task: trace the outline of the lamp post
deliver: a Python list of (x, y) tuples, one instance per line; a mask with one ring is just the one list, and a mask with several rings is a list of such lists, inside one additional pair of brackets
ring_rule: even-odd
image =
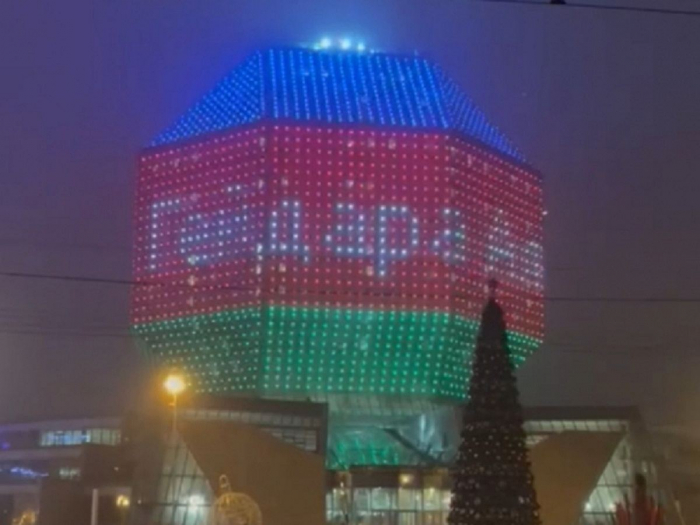
[(120, 514), (121, 520), (122, 525), (126, 525), (126, 518), (130, 505), (130, 500), (128, 496), (123, 495), (119, 495), (116, 499), (116, 506), (118, 509)]
[(167, 376), (163, 384), (164, 387), (168, 393), (172, 396), (173, 418), (173, 433), (177, 430), (177, 396), (185, 390), (186, 386), (184, 379), (181, 375), (175, 374), (174, 373)]

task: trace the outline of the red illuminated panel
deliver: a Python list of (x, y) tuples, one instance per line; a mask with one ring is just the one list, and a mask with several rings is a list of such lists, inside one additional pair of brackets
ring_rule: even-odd
[(136, 213), (136, 233), (135, 276), (140, 285), (135, 288), (132, 314), (134, 323), (140, 323), (218, 311), (233, 306), (250, 306), (259, 304), (262, 255), (265, 227), (264, 139), (261, 129), (235, 131), (222, 137), (188, 145), (147, 152), (140, 158)]
[[(301, 242), (310, 255), (306, 258), (272, 249), (266, 261), (269, 277), (266, 288), (273, 302), (295, 305), (318, 305), (338, 307), (409, 308), (419, 310), (447, 310), (450, 306), (450, 283), (449, 268), (433, 245), (441, 229), (449, 226), (442, 215), (450, 206), (445, 136), (428, 134), (275, 126), (272, 131), (269, 155), (271, 164), (270, 199), (273, 214), (282, 202), (299, 202), (302, 216)], [(271, 231), (289, 232), (272, 218)]]
[[(278, 304), (450, 311), (475, 319), (483, 306), (484, 285), (491, 276), (501, 281), (500, 297), (505, 307), (513, 330), (538, 338), (543, 335), (542, 196), (539, 176), (516, 166), (467, 142), (438, 134), (275, 126), (271, 140), (270, 202), (274, 213), (280, 204), (298, 204), (300, 222), (297, 252), (283, 255), (268, 250), (265, 290), (271, 302)], [(280, 217), (271, 231), (293, 232)]]
[(543, 291), (544, 283), (542, 218), (544, 210), (541, 178), (538, 174), (505, 161), (501, 157), (455, 137), (449, 141), (453, 164), (458, 174), (455, 178), (454, 189), (456, 200), (464, 205), (466, 211), (469, 260), (466, 270), (458, 273), (458, 288), (460, 292), (456, 298), (457, 311), (464, 311), (469, 316), (476, 316), (483, 306), (484, 284), (490, 278), (498, 278), (499, 284), (498, 299), (504, 306), (509, 329), (540, 340), (544, 333), (544, 314)]
[(539, 177), (474, 145), (444, 133), (381, 131), (333, 127), (264, 125), (194, 144), (145, 154), (141, 159), (137, 208), (136, 276), (144, 285), (136, 289), (133, 311), (135, 324), (263, 304), (319, 307), (453, 312), (474, 319), (482, 307), (485, 280), (493, 276), (501, 281), (501, 296), (512, 330), (537, 338), (542, 337), (542, 197)]

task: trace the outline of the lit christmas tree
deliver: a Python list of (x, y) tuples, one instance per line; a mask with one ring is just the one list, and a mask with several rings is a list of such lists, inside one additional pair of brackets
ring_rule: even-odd
[(473, 373), (469, 389), (469, 399), (465, 412), (460, 446), (453, 473), (454, 483), (451, 505), (448, 521), (449, 525), (504, 524), (538, 525), (540, 521), (538, 505), (528, 458), (522, 414), (512, 363), (509, 358), (504, 314), (494, 297), (497, 282), (490, 281), (491, 294), (483, 312), (473, 364)]

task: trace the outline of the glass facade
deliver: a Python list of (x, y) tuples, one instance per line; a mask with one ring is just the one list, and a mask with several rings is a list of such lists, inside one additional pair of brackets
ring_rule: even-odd
[(208, 521), (209, 509), (213, 501), (214, 494), (206, 478), (182, 440), (173, 433), (167, 443), (161, 474), (158, 485), (157, 500), (151, 514), (150, 523), (162, 525), (205, 525)]
[(121, 432), (119, 429), (99, 428), (88, 428), (79, 430), (47, 430), (41, 432), (39, 444), (41, 447), (62, 446), (72, 446), (90, 443), (94, 444), (113, 445), (118, 445), (121, 440)]
[(545, 440), (548, 434), (566, 431), (593, 432), (613, 432), (622, 434), (620, 441), (587, 501), (583, 503), (582, 513), (579, 521), (581, 525), (615, 524), (614, 513), (616, 505), (624, 500), (625, 495), (631, 495), (634, 488), (634, 478), (637, 473), (643, 474), (646, 478), (650, 495), (664, 504), (665, 495), (662, 489), (656, 467), (652, 460), (652, 451), (649, 443), (645, 443), (645, 436), (634, 429), (634, 421), (624, 420), (582, 420), (564, 421), (528, 421), (525, 426), (529, 436)]
[(443, 525), (447, 523), (451, 494), (449, 489), (441, 489), (432, 487), (412, 488), (397, 488), (378, 487), (374, 488), (357, 488), (352, 491), (353, 499), (352, 510), (348, 500), (348, 490), (341, 488), (335, 488), (326, 495), (326, 511), (328, 524), (347, 524), (346, 515), (350, 515), (350, 523), (358, 525)]
[[(4, 515), (16, 520), (21, 520), (23, 515), (40, 514), (44, 504), (43, 491), (61, 481), (70, 481), (75, 488), (87, 483), (90, 487), (108, 485), (112, 491), (118, 486), (128, 493), (130, 470), (129, 463), (123, 461), (122, 452), (119, 446), (122, 442), (121, 417), (103, 417), (11, 423), (0, 426), (0, 499), (5, 499), (9, 507), (5, 508)], [(111, 494), (102, 496), (101, 506), (107, 514), (114, 499)], [(62, 512), (73, 507), (67, 502), (57, 507)]]
[[(392, 433), (377, 423), (376, 435), (368, 431), (369, 423), (361, 433), (341, 432), (330, 438), (327, 465), (337, 465), (328, 470), (325, 502), (328, 525), (446, 525), (451, 496), (449, 470), (456, 443), (451, 439), (445, 444), (444, 455), (434, 455), (435, 463), (430, 463), (424, 446), (429, 441), (414, 441), (418, 445), (411, 449), (412, 438), (407, 425)], [(667, 525), (679, 524), (668, 490), (663, 483), (662, 465), (654, 462), (653, 452), (641, 420), (635, 411), (574, 409), (526, 411), (525, 428), (529, 447), (545, 446), (548, 439), (562, 432), (610, 434), (605, 456), (601, 457), (600, 470), (590, 477), (592, 493), (571, 504), (581, 508), (576, 522), (565, 525), (613, 525), (614, 507), (633, 491), (635, 473), (643, 473), (646, 477), (650, 494), (665, 507)], [(165, 446), (152, 507), (150, 501), (147, 523), (154, 525), (206, 525), (214, 494), (209, 482), (182, 440), (171, 437)], [(321, 454), (325, 438), (323, 417), (307, 412), (295, 414), (268, 400), (260, 405), (271, 404), (263, 411), (252, 407), (224, 409), (184, 409), (181, 415), (188, 420), (223, 420), (251, 424), (303, 450)], [(363, 440), (366, 436), (377, 438), (382, 433), (386, 448), (379, 447), (369, 450)], [(426, 423), (417, 427), (427, 435), (433, 435), (433, 424)], [(385, 458), (386, 451), (406, 449), (400, 457)], [(331, 457), (339, 453), (349, 464), (340, 464)], [(447, 429), (449, 421), (445, 418), (434, 428)], [(586, 455), (585, 440), (575, 442), (585, 444), (580, 453)], [(395, 462), (412, 462), (396, 468)], [(351, 447), (344, 454), (341, 446)]]
[[(406, 474), (393, 474), (387, 478), (376, 459), (368, 454), (360, 441), (354, 445), (362, 454), (344, 454), (347, 459), (366, 461), (364, 467), (357, 463), (343, 471), (343, 481), (333, 483), (326, 495), (327, 524), (388, 525), (429, 525), (446, 524), (450, 501), (449, 476), (445, 470), (426, 476), (430, 471), (416, 466), (409, 485), (404, 484)], [(650, 495), (665, 507), (666, 523), (677, 523), (670, 499), (670, 492), (666, 490), (647, 435), (638, 414), (633, 411), (618, 411), (614, 418), (577, 417), (577, 408), (546, 412), (545, 417), (527, 417), (525, 425), (528, 447), (536, 447), (555, 434), (563, 432), (607, 432), (619, 434), (619, 440), (607, 464), (600, 474), (594, 489), (586, 499), (580, 502), (581, 510), (577, 525), (614, 525), (614, 506), (633, 492), (635, 473), (645, 474)], [(386, 450), (399, 450), (398, 442), (391, 445), (389, 436), (385, 435)], [(360, 476), (362, 487), (353, 485), (352, 480)], [(331, 450), (337, 449), (340, 444), (331, 442)], [(566, 420), (559, 417), (570, 412)], [(375, 452), (383, 451), (380, 446)]]
[(183, 411), (183, 416), (191, 420), (223, 420), (253, 425), (281, 440), (311, 453), (319, 453), (323, 448), (320, 434), (323, 422), (319, 418), (281, 413), (256, 411), (252, 410), (230, 410), (197, 409)]
[(25, 450), (48, 447), (76, 446), (86, 444), (98, 444), (115, 446), (121, 444), (121, 429), (122, 421), (118, 418), (97, 418), (93, 419), (84, 419), (45, 421), (22, 423), (12, 423), (0, 426), (0, 452), (14, 450)]
[[(136, 494), (143, 494), (145, 514), (134, 518), (131, 523), (141, 525), (207, 525), (211, 507), (215, 498), (215, 492), (210, 483), (181, 436), (171, 434), (167, 442), (158, 444), (159, 451), (152, 450), (151, 457), (162, 455), (162, 463), (157, 463), (155, 491), (150, 488), (151, 476), (145, 474), (144, 481), (149, 487), (137, 487)], [(208, 398), (200, 401), (198, 408), (183, 408), (178, 414), (179, 419), (193, 425), (198, 421), (219, 421), (250, 425), (304, 451), (317, 456), (325, 456), (326, 442), (326, 414), (325, 407), (315, 404), (228, 398)], [(225, 446), (234, 446), (228, 443), (221, 443)]]

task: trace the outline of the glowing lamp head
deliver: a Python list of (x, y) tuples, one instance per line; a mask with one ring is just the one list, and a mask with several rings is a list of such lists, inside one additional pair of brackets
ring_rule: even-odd
[(406, 473), (404, 473), (400, 475), (399, 481), (401, 486), (406, 486), (411, 484), (414, 480), (414, 478), (412, 474)]
[(116, 499), (116, 506), (119, 508), (128, 508), (130, 505), (130, 498), (124, 495), (118, 495)]
[(192, 494), (194, 495), (190, 495), (187, 499), (187, 502), (188, 506), (195, 507), (203, 506), (205, 504), (205, 500), (203, 496), (198, 494)]
[(312, 46), (314, 50), (329, 50), (352, 51), (363, 52), (367, 50), (366, 44), (360, 41), (356, 41), (349, 37), (337, 38), (324, 37), (317, 41)]
[(164, 387), (169, 394), (173, 395), (177, 395), (181, 393), (185, 390), (186, 386), (184, 379), (182, 376), (175, 374), (168, 375), (163, 384)]

